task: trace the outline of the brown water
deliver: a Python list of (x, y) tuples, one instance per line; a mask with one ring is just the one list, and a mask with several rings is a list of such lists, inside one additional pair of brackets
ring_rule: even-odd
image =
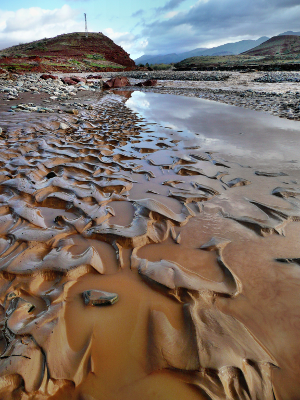
[(198, 99), (148, 93), (121, 93), (98, 100), (93, 111), (82, 114), (78, 122), (74, 116), (66, 116), (70, 129), (66, 131), (59, 130), (60, 116), (42, 117), (35, 115), (2, 113), (1, 119), (7, 130), (0, 140), (0, 209), (1, 321), (0, 399), (152, 400), (207, 399), (300, 399), (299, 368), (300, 275), (299, 172), (300, 124), (257, 112)]

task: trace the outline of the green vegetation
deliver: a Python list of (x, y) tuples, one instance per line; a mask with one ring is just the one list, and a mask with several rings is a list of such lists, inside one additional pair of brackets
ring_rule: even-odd
[(100, 68), (118, 68), (122, 69), (126, 67), (124, 66), (123, 66), (111, 63), (106, 64), (102, 64), (91, 62), (90, 61), (89, 66)]
[(79, 61), (74, 59), (70, 59), (69, 62), (73, 64), (80, 65), (82, 65), (82, 62)]
[(252, 69), (268, 69), (284, 67), (285, 64), (294, 65), (296, 69), (299, 69), (299, 54), (294, 54), (275, 56), (259, 56), (240, 54), (242, 55), (214, 56), (201, 56), (188, 58), (175, 64), (174, 67), (179, 70), (198, 70), (239, 69), (251, 68)]
[(170, 70), (173, 66), (174, 65), (168, 64), (150, 64), (150, 67), (154, 70)]
[(105, 57), (101, 54), (90, 54), (86, 55), (87, 58), (95, 60), (101, 60), (105, 61)]

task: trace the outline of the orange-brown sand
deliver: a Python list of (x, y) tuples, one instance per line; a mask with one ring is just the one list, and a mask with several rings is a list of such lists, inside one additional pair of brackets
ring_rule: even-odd
[[(101, 98), (91, 111), (82, 111), (80, 115), (50, 115), (1, 113), (3, 130), (0, 140), (0, 280), (1, 324), (0, 399), (153, 400), (236, 400), (290, 400), (300, 398), (299, 367), (300, 276), (299, 165), (300, 126), (298, 122), (286, 121), (265, 114), (195, 99), (176, 98), (167, 95), (118, 93)], [(68, 124), (69, 129), (61, 129), (61, 122)]]

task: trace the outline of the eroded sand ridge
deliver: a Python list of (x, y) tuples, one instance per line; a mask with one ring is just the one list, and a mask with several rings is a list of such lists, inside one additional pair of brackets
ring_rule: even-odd
[[(299, 194), (297, 161), (289, 153), (279, 162), (270, 158), (259, 166), (251, 154), (217, 152), (212, 138), (201, 139), (194, 132), (182, 133), (178, 127), (145, 119), (119, 96), (107, 95), (91, 111), (83, 110), (80, 116), (66, 115), (63, 121), (70, 128), (61, 130), (62, 116), (43, 117), (18, 113), (11, 122), (3, 115), (5, 129), (0, 142), (1, 179), (0, 210), (1, 292), (2, 332), (0, 374), (0, 392), (3, 399), (149, 399), (289, 399), (299, 389), (295, 350), (298, 345), (296, 323), (300, 313), (292, 307), (300, 300), (294, 287), (299, 281), (297, 243), (299, 231)], [(291, 143), (297, 144), (296, 125), (288, 126)]]

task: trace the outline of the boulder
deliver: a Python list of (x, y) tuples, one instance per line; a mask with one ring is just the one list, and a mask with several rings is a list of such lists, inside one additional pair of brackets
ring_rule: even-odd
[(147, 81), (137, 83), (135, 86), (143, 87), (148, 86), (156, 86), (157, 84), (157, 80), (153, 79), (148, 79), (150, 80), (145, 80)]
[(103, 85), (103, 89), (117, 88), (121, 87), (130, 86), (130, 83), (127, 77), (122, 76), (122, 77), (111, 78), (110, 80), (106, 81)]
[(57, 79), (58, 79), (58, 77), (50, 74), (42, 74), (40, 77), (40, 78), (45, 80), (50, 79), (54, 79), (52, 80)]
[(78, 83), (69, 77), (64, 77), (62, 78), (61, 79), (64, 84), (71, 85), (75, 85)]

